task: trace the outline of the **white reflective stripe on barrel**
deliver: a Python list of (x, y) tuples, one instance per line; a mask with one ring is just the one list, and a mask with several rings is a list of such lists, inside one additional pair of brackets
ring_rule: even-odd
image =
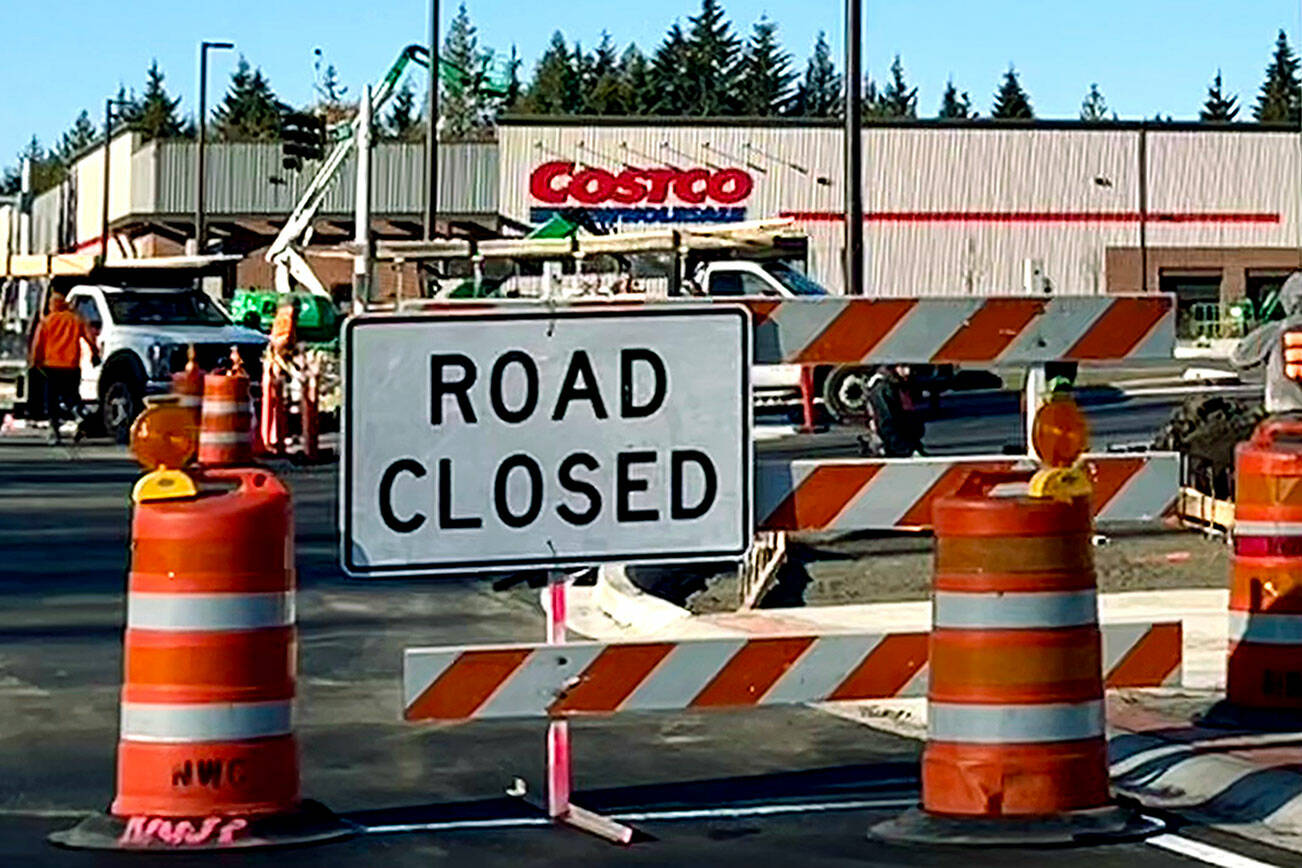
[(199, 437), (200, 444), (217, 445), (225, 445), (242, 444), (251, 441), (252, 436), (251, 431), (214, 431), (201, 430)]
[(1302, 523), (1257, 521), (1240, 520), (1236, 519), (1234, 526), (1234, 535), (1241, 537), (1281, 537), (1302, 536)]
[(221, 741), (284, 735), (292, 732), (292, 700), (266, 702), (180, 704), (121, 702), (121, 739), (134, 741), (177, 742)]
[(177, 404), (182, 407), (200, 407), (202, 404), (201, 396), (189, 394), (177, 394), (178, 399)]
[(933, 702), (928, 703), (928, 739), (942, 741), (989, 744), (1053, 742), (1101, 737), (1104, 732), (1104, 707), (1102, 701), (1065, 704), (985, 705)]
[(204, 399), (202, 403), (204, 415), (226, 415), (250, 413), (251, 409), (248, 401), (236, 401)]
[(1262, 613), (1252, 613), (1230, 610), (1228, 620), (1228, 635), (1231, 642), (1245, 641), (1269, 644), (1302, 644), (1302, 615)]
[(127, 627), (167, 631), (206, 630), (238, 630), (288, 626), (295, 622), (295, 594), (290, 592), (213, 594), (209, 593), (164, 593), (132, 592), (128, 599)]
[(1063, 628), (1097, 624), (1097, 609), (1096, 592), (1091, 589), (1071, 592), (1005, 592), (975, 593), (940, 591), (934, 593), (933, 625), (940, 628), (975, 629)]

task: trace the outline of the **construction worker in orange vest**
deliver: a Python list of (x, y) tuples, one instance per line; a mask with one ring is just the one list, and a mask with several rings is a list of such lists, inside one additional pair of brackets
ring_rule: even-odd
[(79, 393), (81, 377), (81, 341), (85, 342), (90, 349), (92, 364), (99, 366), (100, 358), (95, 336), (83, 318), (69, 308), (64, 294), (56, 289), (50, 293), (48, 312), (39, 324), (33, 337), (29, 354), (29, 366), (40, 371), (44, 379), (44, 397), (51, 428), (50, 440), (54, 444), (60, 442), (60, 421), (64, 413), (79, 424), (75, 439), (81, 436), (82, 407)]
[(292, 370), (292, 359), (296, 343), (296, 324), (298, 307), (296, 300), (290, 296), (281, 297), (273, 323), (263, 367), (262, 388), (262, 401), (260, 419), (260, 434), (265, 449), (274, 455), (283, 452), (288, 435), (287, 424), (287, 387)]

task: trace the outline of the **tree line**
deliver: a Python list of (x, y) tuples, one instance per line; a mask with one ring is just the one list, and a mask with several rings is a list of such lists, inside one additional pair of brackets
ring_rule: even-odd
[[(519, 76), (523, 65), (514, 48), (502, 57), (483, 47), (463, 1), (449, 24), (441, 49), (439, 134), (448, 139), (491, 138), (494, 121), (503, 113), (544, 115), (833, 118), (843, 111), (843, 81), (823, 31), (818, 34), (802, 70), (780, 40), (778, 25), (763, 15), (744, 37), (738, 34), (718, 0), (701, 0), (698, 12), (670, 25), (660, 43), (647, 55), (634, 43), (620, 50), (606, 31), (590, 51), (555, 31), (526, 84)], [(279, 141), (282, 117), (292, 109), (278, 98), (266, 75), (241, 55), (207, 128), (216, 141)], [(181, 98), (170, 95), (157, 60), (151, 64), (139, 95), (120, 85), (116, 123), (138, 131), (145, 139), (193, 137), (196, 122), (180, 113)], [(1298, 57), (1281, 28), (1250, 116), (1259, 123), (1302, 123)], [(82, 111), (56, 143), (47, 147), (34, 135), (17, 157), (32, 160), (34, 189), (39, 192), (62, 181), (74, 159), (103, 135), (88, 111)], [(883, 82), (867, 77), (862, 88), (863, 115), (870, 120), (904, 120), (920, 118), (918, 88), (909, 84), (902, 58), (897, 53)], [(404, 78), (380, 119), (381, 135), (396, 141), (416, 141), (425, 138), (424, 102), (409, 76)], [(333, 123), (350, 119), (357, 110), (333, 65), (323, 65), (318, 49), (314, 102), (305, 108)], [(1030, 120), (1038, 117), (1016, 67), (1010, 64), (997, 83), (987, 117), (999, 120)], [(1227, 92), (1219, 69), (1208, 86), (1199, 120), (1210, 124), (1235, 122), (1241, 109), (1238, 95)], [(933, 118), (956, 120), (980, 117), (969, 91), (961, 90), (951, 78), (945, 85)], [(1097, 83), (1092, 83), (1082, 101), (1079, 118), (1092, 122), (1117, 121)], [(0, 194), (17, 192), (19, 179), (17, 164), (0, 175)]]

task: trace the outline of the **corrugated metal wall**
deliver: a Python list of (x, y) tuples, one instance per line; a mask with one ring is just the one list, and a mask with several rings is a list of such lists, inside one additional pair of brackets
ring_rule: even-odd
[[(878, 127), (865, 130), (865, 208), (870, 214), (866, 235), (868, 292), (875, 295), (960, 294), (1000, 295), (1022, 293), (1024, 259), (1040, 259), (1057, 292), (1088, 295), (1106, 290), (1105, 249), (1139, 246), (1139, 129), (1119, 128), (1030, 129)], [(508, 125), (500, 127), (502, 213), (527, 220), (531, 207), (545, 206), (530, 195), (529, 176), (541, 162), (564, 160), (618, 172), (627, 166), (737, 167), (749, 170), (755, 189), (744, 203), (747, 220), (794, 212), (810, 236), (810, 274), (838, 292), (843, 287), (841, 131), (831, 126), (712, 126)], [(1296, 134), (1257, 132), (1149, 132), (1148, 137), (1148, 245), (1287, 247), (1299, 244), (1299, 143)], [(1233, 220), (1224, 215), (1249, 212), (1255, 219)]]
[[(279, 144), (217, 143), (207, 146), (207, 208), (210, 214), (288, 214), (320, 165), (309, 162), (300, 173), (283, 169)], [(448, 143), (440, 147), (440, 209), (449, 213), (497, 213), (498, 193), (497, 149), (494, 143)], [(373, 159), (374, 212), (378, 214), (417, 214), (423, 210), (423, 145), (384, 143), (376, 146)], [(169, 141), (156, 144), (157, 184), (153, 214), (189, 214), (194, 208), (194, 142)], [(354, 209), (355, 156), (350, 155), (323, 203), (323, 213), (351, 214)]]

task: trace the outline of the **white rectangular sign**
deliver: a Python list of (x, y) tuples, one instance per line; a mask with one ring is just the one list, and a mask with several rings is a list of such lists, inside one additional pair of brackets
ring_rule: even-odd
[(350, 319), (345, 328), (344, 464), (341, 476), (342, 562), (347, 573), (358, 577), (630, 562), (740, 557), (750, 544), (753, 523), (750, 384), (751, 324), (746, 309), (713, 304), (639, 308), (453, 312), (418, 316), (380, 315)]

